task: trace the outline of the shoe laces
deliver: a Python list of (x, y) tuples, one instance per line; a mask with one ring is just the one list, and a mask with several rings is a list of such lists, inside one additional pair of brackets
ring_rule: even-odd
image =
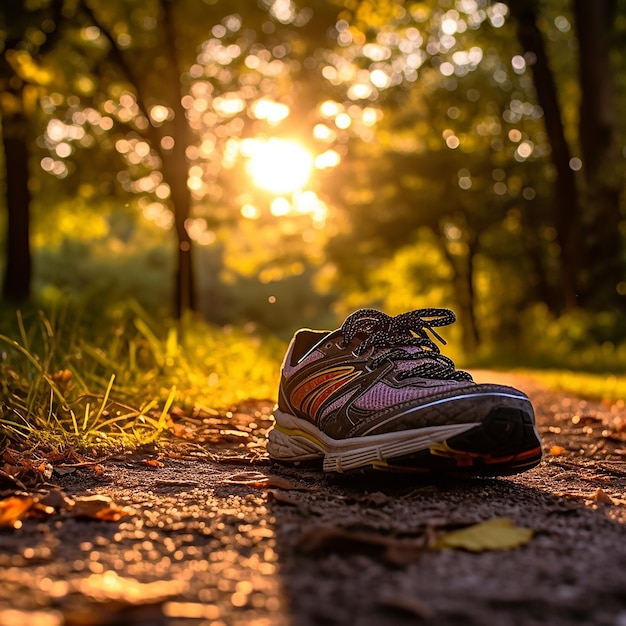
[(399, 372), (395, 378), (402, 379), (414, 377), (443, 380), (472, 381), (471, 375), (463, 370), (457, 370), (452, 360), (441, 353), (439, 348), (428, 333), (445, 345), (445, 340), (432, 328), (450, 325), (457, 320), (453, 311), (441, 308), (426, 308), (407, 312), (393, 317), (374, 309), (361, 309), (348, 316), (340, 329), (345, 347), (358, 337), (362, 338), (359, 344), (353, 351), (356, 357), (362, 355), (370, 348), (384, 350), (374, 358), (370, 364), (371, 369), (375, 369), (385, 360), (405, 360), (416, 361), (416, 365), (410, 369)]

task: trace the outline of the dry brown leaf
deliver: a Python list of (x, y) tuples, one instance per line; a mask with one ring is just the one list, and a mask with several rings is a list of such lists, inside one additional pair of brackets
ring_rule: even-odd
[(44, 496), (39, 499), (39, 503), (46, 506), (50, 506), (56, 509), (71, 509), (74, 505), (74, 501), (59, 489), (53, 489)]
[(169, 427), (170, 432), (175, 436), (180, 438), (187, 439), (191, 439), (197, 436), (197, 427), (187, 424), (176, 423), (172, 423)]
[(603, 503), (613, 505), (617, 504), (616, 503), (611, 496), (601, 489), (597, 489), (594, 495), (594, 500), (599, 503)]
[(3, 452), (2, 457), (2, 458), (6, 463), (11, 464), (16, 464), (17, 462), (17, 453), (12, 450), (8, 449)]
[[(0, 484), (5, 483), (22, 490), (26, 491), (27, 489), (25, 485), (17, 478), (10, 473), (4, 470), (0, 469)], [(5, 469), (7, 466), (5, 464)]]
[(231, 476), (223, 481), (227, 484), (234, 484), (243, 485), (261, 488), (271, 488), (287, 490), (300, 490), (304, 489), (296, 485), (287, 479), (278, 476), (270, 475), (266, 475), (260, 472), (241, 472)]
[(333, 553), (364, 553), (381, 558), (393, 565), (403, 566), (416, 561), (426, 548), (426, 543), (424, 538), (417, 540), (405, 540), (363, 531), (352, 531), (332, 526), (317, 526), (308, 529), (303, 532), (297, 542), (297, 548), (303, 552), (308, 553), (324, 552)]
[(74, 465), (70, 466), (56, 466), (54, 469), (55, 473), (61, 476), (73, 473), (77, 471), (78, 467)]
[(129, 509), (120, 506), (113, 502), (111, 498), (101, 495), (77, 498), (71, 513), (76, 517), (107, 521), (117, 521), (130, 514)]
[(0, 527), (5, 527), (20, 528), (22, 524), (22, 520), (27, 514), (33, 505), (35, 501), (31, 496), (11, 496), (0, 501)]
[(246, 432), (234, 429), (220, 429), (219, 434), (221, 438), (227, 441), (239, 441), (244, 439), (248, 439), (250, 435)]
[(156, 467), (154, 468), (163, 467), (164, 463), (156, 459), (146, 459), (142, 462), (146, 465), (150, 467)]
[(389, 608), (425, 620), (435, 617), (435, 613), (433, 609), (425, 603), (417, 598), (410, 596), (398, 594), (387, 594), (380, 597), (378, 601), (379, 605), (385, 608)]
[(301, 503), (295, 498), (292, 495), (284, 493), (279, 490), (272, 490), (268, 492), (268, 493), (274, 501), (292, 506), (300, 506)]
[(286, 479), (279, 476), (271, 475), (267, 476), (266, 487), (287, 490), (305, 490), (305, 488), (299, 486)]

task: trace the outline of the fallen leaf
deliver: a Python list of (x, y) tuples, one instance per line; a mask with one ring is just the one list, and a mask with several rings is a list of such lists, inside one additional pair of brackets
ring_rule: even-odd
[(523, 528), (515, 526), (509, 518), (496, 518), (448, 533), (441, 537), (437, 543), (437, 548), (452, 548), (463, 549), (473, 552), (479, 552), (491, 550), (502, 550), (514, 548), (527, 543), (532, 537), (533, 533), (532, 529)]
[(11, 474), (4, 470), (0, 469), (0, 484), (7, 483), (22, 490), (26, 491), (26, 486), (18, 479)]
[(371, 493), (367, 493), (362, 497), (358, 499), (359, 501), (369, 505), (379, 507), (388, 503), (390, 499), (388, 495), (382, 492), (378, 491)]
[(566, 451), (567, 450), (563, 447), (558, 445), (552, 445), (550, 448), (550, 455), (555, 456), (559, 456), (565, 453)]
[(352, 531), (332, 526), (315, 526), (304, 531), (298, 540), (297, 547), (300, 551), (307, 553), (327, 552), (332, 553), (364, 553), (381, 558), (393, 565), (403, 566), (416, 561), (427, 547), (425, 539), (409, 540), (381, 535), (372, 532)]
[(272, 490), (267, 493), (273, 500), (280, 503), (298, 507), (301, 503), (295, 498), (292, 495), (284, 493), (279, 490)]
[(599, 503), (603, 503), (613, 505), (617, 504), (616, 503), (611, 496), (601, 489), (597, 489), (594, 495), (594, 500)]
[(146, 465), (150, 467), (163, 467), (164, 463), (156, 459), (146, 459), (142, 462)]
[(287, 490), (305, 490), (305, 488), (299, 486), (284, 478), (277, 476), (271, 475), (267, 476), (266, 485), (269, 488), (273, 488)]
[(242, 431), (234, 429), (220, 429), (219, 434), (221, 439), (225, 439), (227, 441), (237, 441), (249, 438), (249, 433)]
[(77, 498), (71, 513), (76, 517), (108, 521), (116, 521), (130, 514), (129, 508), (121, 507), (112, 501), (109, 497), (101, 495)]
[(35, 626), (61, 626), (65, 623), (63, 615), (59, 612), (55, 611), (25, 611), (14, 609), (2, 609), (0, 612), (0, 625), (5, 626), (22, 626), (26, 625)]
[(263, 488), (272, 488), (288, 490), (302, 490), (303, 488), (296, 485), (287, 479), (278, 476), (261, 474), (261, 472), (243, 472), (232, 475), (223, 482), (227, 484), (235, 484)]
[(35, 500), (30, 496), (12, 496), (0, 501), (0, 527), (5, 527), (20, 528), (22, 524), (22, 520), (33, 505)]
[(387, 594), (380, 597), (378, 601), (379, 605), (385, 608), (391, 609), (422, 619), (430, 619), (434, 617), (435, 613), (433, 609), (425, 603), (417, 598), (411, 596), (398, 594)]
[(55, 466), (54, 468), (54, 472), (59, 475), (61, 476), (73, 473), (78, 469), (75, 465), (71, 465), (69, 466)]
[(176, 437), (186, 439), (190, 439), (194, 438), (197, 434), (197, 427), (191, 425), (178, 423), (172, 423), (169, 427), (170, 432)]
[(58, 371), (51, 376), (52, 380), (60, 386), (65, 386), (71, 380), (72, 376), (71, 371), (67, 369), (63, 369)]

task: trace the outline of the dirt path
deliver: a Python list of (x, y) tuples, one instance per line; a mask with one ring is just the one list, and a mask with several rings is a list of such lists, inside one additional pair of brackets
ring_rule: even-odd
[[(613, 406), (550, 393), (524, 378), (496, 377), (528, 391), (535, 405), (547, 456), (539, 467), (511, 478), (425, 483), (383, 475), (375, 479), (327, 477), (317, 471), (271, 465), (263, 456), (259, 438), (267, 426), (268, 407), (259, 405), (232, 417), (228, 433), (218, 419), (197, 418), (197, 426), (178, 433), (201, 443), (197, 446), (184, 439), (179, 452), (163, 457), (147, 451), (104, 461), (101, 474), (89, 467), (56, 466), (52, 481), (64, 489), (47, 497), (48, 508), (25, 520), (21, 529), (0, 529), (0, 626), (175, 626), (273, 626), (294, 625), (399, 626), (407, 624), (516, 626), (537, 624), (562, 625), (626, 626), (626, 412), (622, 403)], [(437, 537), (451, 530), (501, 516), (535, 532), (529, 543), (510, 550), (474, 552), (434, 548)], [(77, 517), (58, 496), (79, 499), (96, 493), (111, 499), (92, 505), (106, 517), (124, 516), (116, 522)], [(229, 445), (215, 448), (220, 432)], [(11, 487), (0, 484), (1, 495), (10, 495)], [(41, 497), (51, 490), (44, 485), (38, 492)]]

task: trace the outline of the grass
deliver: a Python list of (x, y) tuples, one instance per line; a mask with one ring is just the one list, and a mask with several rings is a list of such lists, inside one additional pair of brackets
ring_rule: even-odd
[[(54, 451), (132, 448), (157, 441), (171, 425), (170, 410), (176, 406), (188, 415), (198, 411), (226, 410), (248, 399), (270, 399), (275, 396), (279, 366), (285, 347), (281, 341), (261, 337), (251, 329), (214, 327), (189, 315), (179, 322), (157, 319), (131, 301), (101, 311), (99, 315), (87, 314), (69, 306), (60, 306), (46, 311), (12, 312), (11, 322), (1, 320), (12, 330), (0, 335), (0, 451), (7, 446), (44, 449)], [(554, 369), (527, 368), (519, 371), (554, 389), (611, 402), (626, 400), (626, 376)]]
[(98, 318), (81, 316), (80, 312), (67, 307), (45, 312), (17, 313), (12, 331), (0, 336), (0, 450), (6, 444), (43, 447), (54, 450), (133, 447), (156, 441), (169, 425), (169, 410), (175, 405), (189, 412), (197, 409), (222, 410), (250, 398), (264, 399), (274, 397), (278, 368), (284, 347), (280, 342), (261, 338), (246, 330), (214, 327), (190, 316), (179, 322), (154, 320), (134, 302), (104, 312)]

